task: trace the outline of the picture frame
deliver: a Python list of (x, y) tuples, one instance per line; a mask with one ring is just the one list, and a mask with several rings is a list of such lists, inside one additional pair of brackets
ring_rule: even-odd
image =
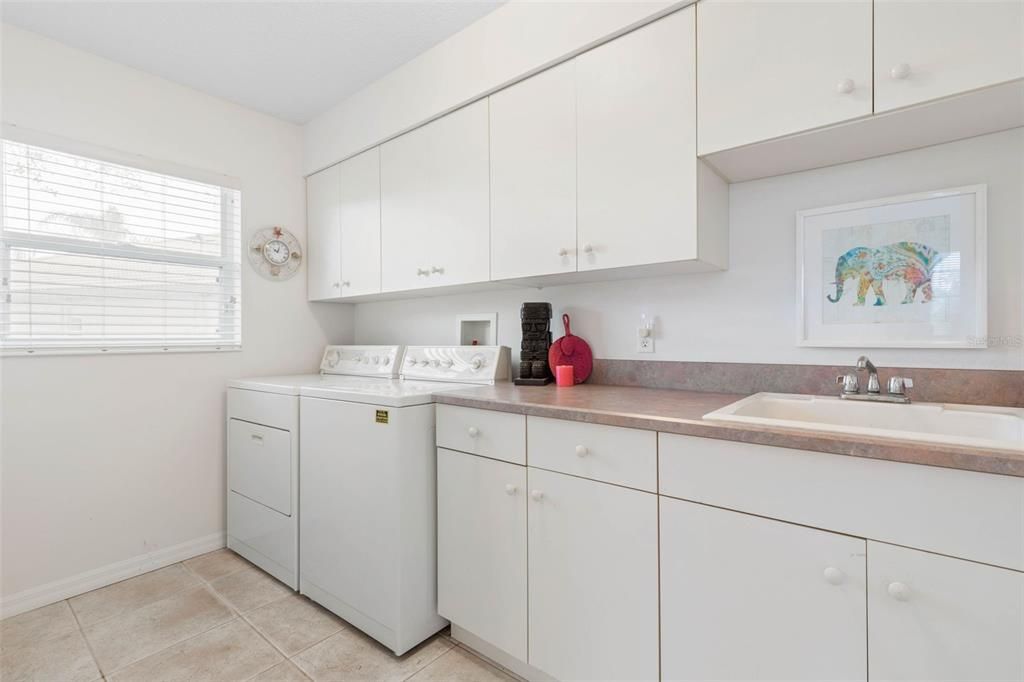
[(987, 347), (987, 185), (979, 184), (798, 211), (796, 215), (797, 314), (797, 345), (806, 347), (979, 349)]

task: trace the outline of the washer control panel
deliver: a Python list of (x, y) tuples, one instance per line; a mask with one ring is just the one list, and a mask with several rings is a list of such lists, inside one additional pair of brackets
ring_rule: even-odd
[(492, 384), (496, 381), (510, 380), (510, 348), (503, 346), (410, 346), (406, 350), (400, 373), (404, 379), (411, 379), (463, 383)]
[(388, 377), (397, 377), (402, 368), (403, 346), (339, 346), (326, 346), (320, 367), (321, 374), (354, 375)]

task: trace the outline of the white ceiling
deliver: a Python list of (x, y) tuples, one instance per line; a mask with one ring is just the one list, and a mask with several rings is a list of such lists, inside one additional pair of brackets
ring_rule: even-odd
[(185, 0), (143, 1), (110, 0), (106, 1), (3, 0), (0, 4), (2, 20), (95, 54), (295, 123), (303, 123), (496, 8), (505, 0), (329, 1), (266, 2)]

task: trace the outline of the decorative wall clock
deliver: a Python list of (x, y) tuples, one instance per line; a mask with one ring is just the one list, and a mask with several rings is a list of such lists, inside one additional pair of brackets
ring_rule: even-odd
[(287, 279), (295, 275), (301, 265), (302, 255), (301, 247), (296, 237), (287, 230), (280, 227), (273, 227), (257, 231), (250, 240), (248, 252), (249, 261), (255, 270), (264, 277), (273, 281)]

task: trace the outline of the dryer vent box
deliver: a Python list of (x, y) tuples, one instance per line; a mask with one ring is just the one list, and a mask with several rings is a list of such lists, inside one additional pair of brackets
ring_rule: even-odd
[(497, 345), (497, 313), (488, 314), (461, 314), (457, 316), (456, 343), (460, 345), (486, 345), (490, 346)]

